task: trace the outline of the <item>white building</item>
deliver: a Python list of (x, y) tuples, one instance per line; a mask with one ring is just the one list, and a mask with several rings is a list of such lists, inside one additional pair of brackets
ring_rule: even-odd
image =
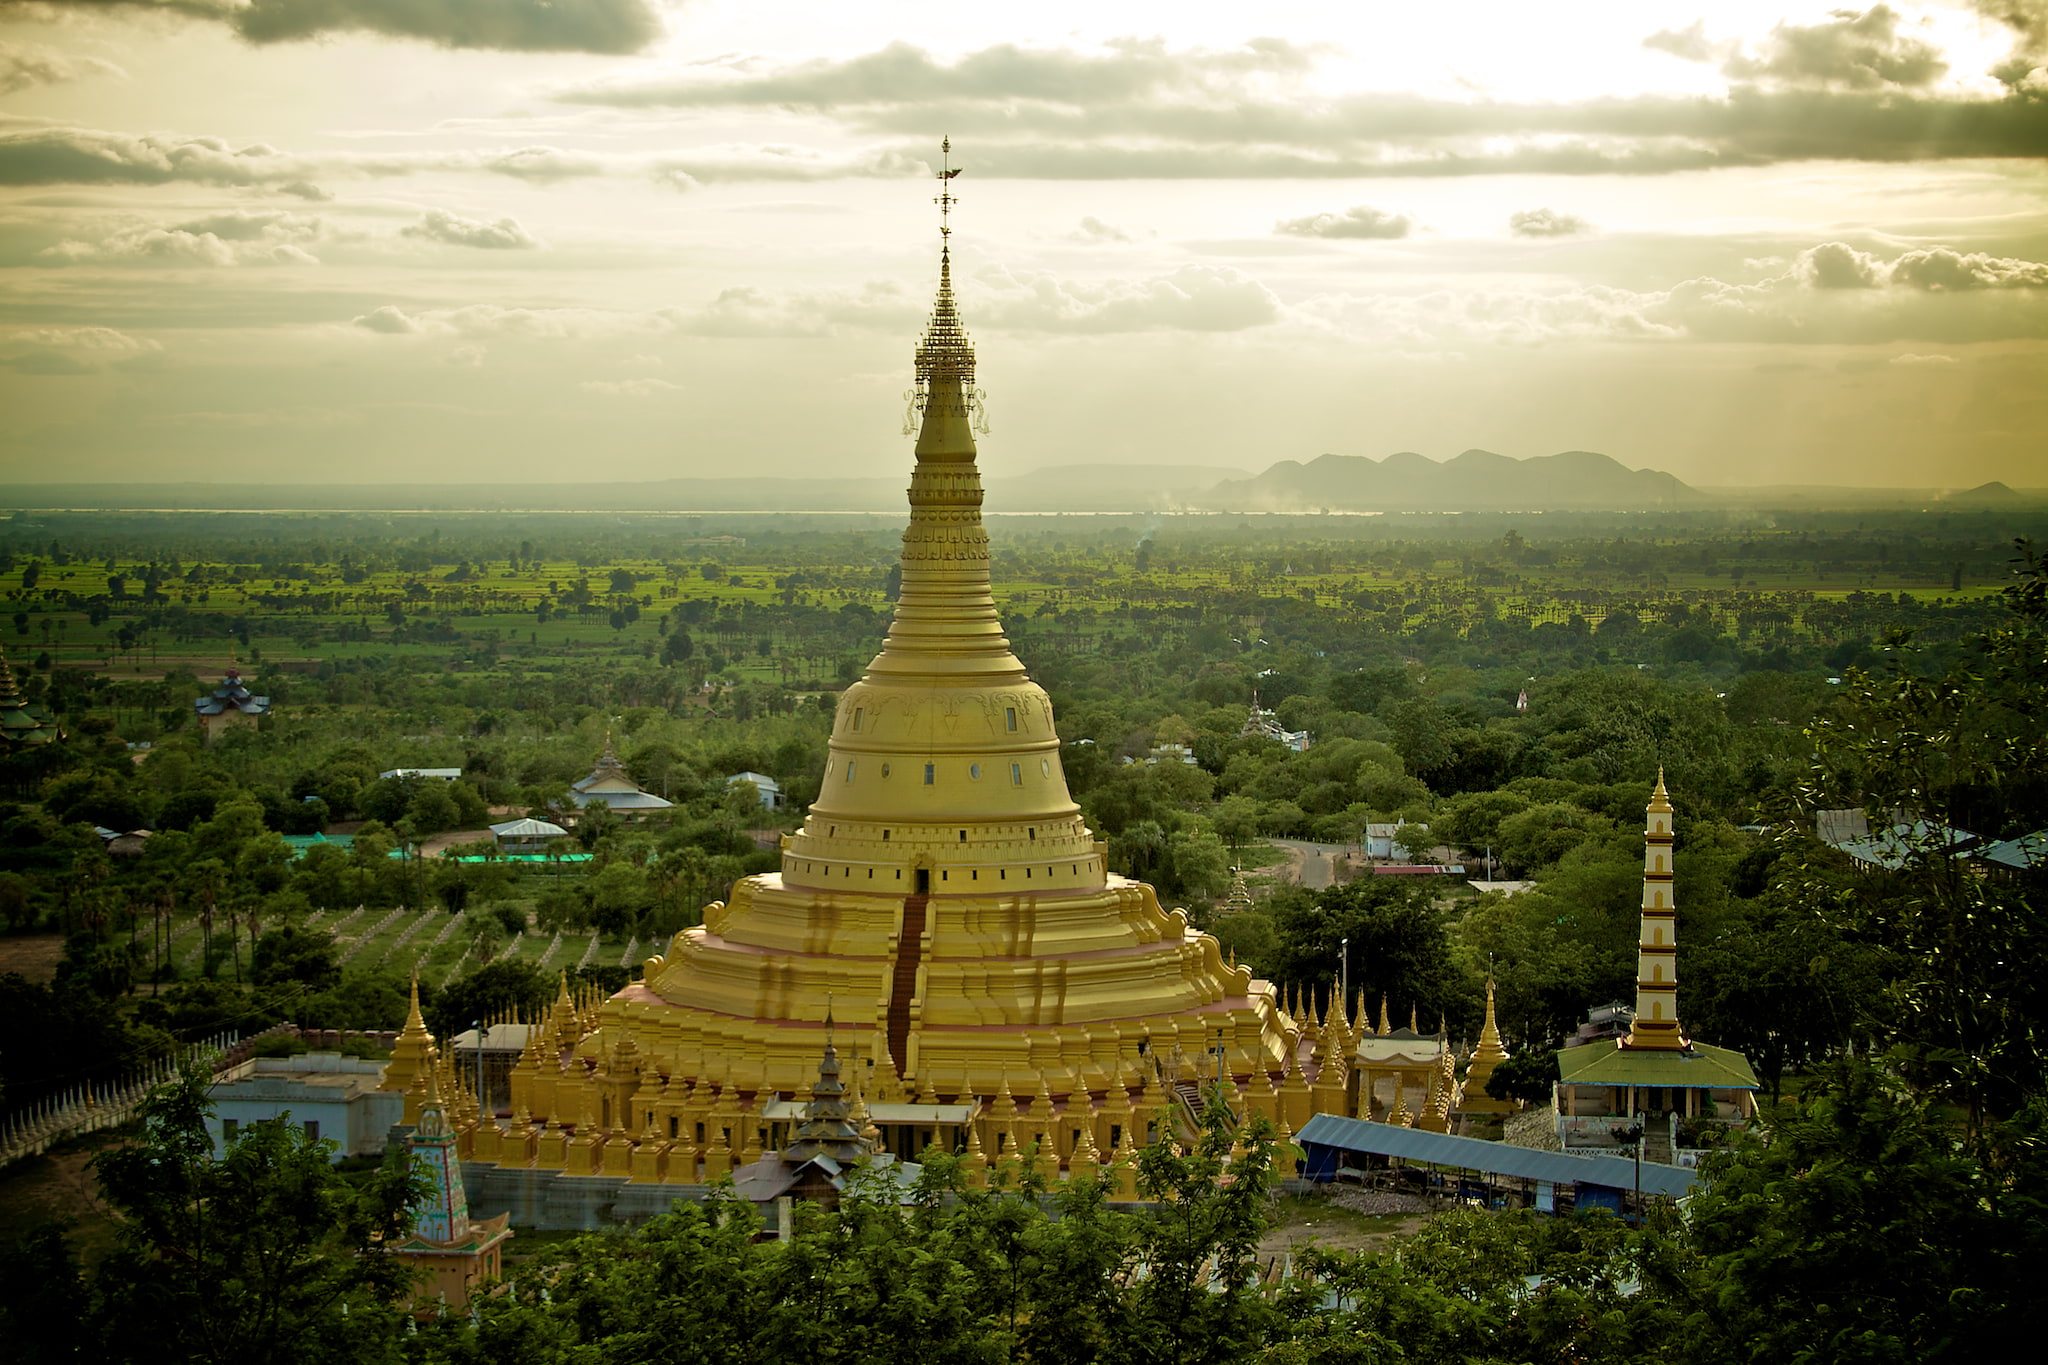
[(382, 1152), (391, 1128), (402, 1121), (404, 1095), (377, 1089), (386, 1062), (318, 1052), (293, 1057), (252, 1059), (216, 1080), (209, 1093), (215, 1109), (206, 1121), (217, 1158), (246, 1125), (282, 1117), (304, 1128), (309, 1137), (333, 1144), (331, 1159)]

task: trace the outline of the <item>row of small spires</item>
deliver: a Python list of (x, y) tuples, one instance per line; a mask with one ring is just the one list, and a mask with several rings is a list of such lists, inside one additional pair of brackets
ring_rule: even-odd
[[(608, 995), (600, 986), (585, 981), (572, 990), (565, 970), (558, 977), (558, 995), (539, 1020), (529, 1020), (515, 1007), (484, 1018), (477, 1045), (481, 1049), (491, 1030), (506, 1024), (529, 1029), (522, 1047), (521, 1070), (535, 1070), (545, 1055), (569, 1050), (597, 1027), (599, 1012)], [(1394, 1031), (1388, 999), (1381, 997), (1377, 1029), (1373, 1027), (1363, 991), (1356, 993), (1349, 1011), (1340, 997), (1325, 998), (1319, 1010), (1312, 990), (1305, 1003), (1301, 988), (1284, 993), (1281, 1009), (1313, 1048), (1319, 1071), (1333, 1059), (1342, 1059), (1366, 1036), (1390, 1036)], [(408, 1018), (398, 1041), (402, 1050), (432, 1054), (448, 1051), (433, 1041), (420, 1011), (417, 976), (413, 978)], [(1489, 979), (1485, 1019), (1476, 1055), (1504, 1059), (1495, 1019), (1493, 984)], [(885, 1102), (910, 1094), (909, 1089), (896, 1074), (893, 1060), (884, 1054), (874, 1060), (882, 1072), (881, 1088)], [(935, 1079), (927, 1073), (917, 1093), (922, 1102), (936, 1102)], [(1408, 1031), (1419, 1037), (1418, 1007), (1412, 1004)], [(705, 1077), (706, 1082), (723, 1091), (728, 1077)], [(1036, 1072), (1040, 1092), (1051, 1098), (1043, 1072)], [(1435, 1036), (1441, 1041), (1448, 1037), (1442, 1018)], [(401, 1078), (410, 1082), (409, 1069), (401, 1071)], [(1006, 1075), (999, 1096), (1009, 1090)], [(1442, 1055), (1452, 1056), (1447, 1045)]]

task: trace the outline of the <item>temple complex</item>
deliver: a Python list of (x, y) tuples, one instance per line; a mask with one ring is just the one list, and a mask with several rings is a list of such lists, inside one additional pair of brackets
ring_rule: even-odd
[[(748, 877), (645, 963), (644, 976), (587, 1014), (565, 995), (512, 1076), (512, 1133), (482, 1132), (478, 1156), (570, 1172), (648, 1170), (669, 1183), (713, 1180), (764, 1155), (781, 1131), (795, 1130), (835, 1011), (857, 1094), (883, 1148), (912, 1156), (928, 1141), (964, 1148), (986, 1168), (1027, 1150), (1052, 1173), (1130, 1153), (1162, 1106), (1185, 1106), (1196, 1076), (1223, 1075), (1237, 1109), (1305, 1123), (1311, 1094), (1297, 1058), (1302, 1031), (1269, 984), (1226, 962), (1216, 942), (1159, 902), (1152, 887), (1114, 875), (1067, 788), (1050, 701), (1011, 650), (994, 607), (975, 436), (980, 411), (974, 357), (951, 286), (949, 227), (943, 227), (937, 301), (915, 358), (917, 438), (897, 609), (880, 653), (839, 699), (821, 792), (800, 830), (783, 838), (780, 870)], [(1342, 1103), (1343, 1051), (1322, 1072)]]
[(1695, 1042), (1684, 1034), (1677, 1009), (1676, 908), (1674, 889), (1674, 814), (1661, 769), (1647, 810), (1644, 886), (1641, 914), (1637, 1003), (1628, 1034), (1609, 1043), (1591, 1043), (1559, 1051), (1559, 1126), (1566, 1147), (1615, 1145), (1617, 1132), (1649, 1119), (1666, 1120), (1661, 1129), (1645, 1122), (1645, 1140), (1668, 1157), (1679, 1120), (1743, 1122), (1754, 1113), (1755, 1074), (1742, 1053)]

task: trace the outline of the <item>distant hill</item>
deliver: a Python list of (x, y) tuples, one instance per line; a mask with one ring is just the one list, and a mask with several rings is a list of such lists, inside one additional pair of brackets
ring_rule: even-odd
[(1306, 464), (1283, 460), (1252, 479), (1223, 482), (1191, 502), (1193, 506), (1216, 511), (1317, 512), (1504, 510), (1631, 510), (1698, 505), (1704, 497), (1671, 475), (1656, 470), (1631, 470), (1608, 456), (1583, 450), (1518, 460), (1476, 448), (1442, 463), (1413, 452), (1401, 452), (1377, 461), (1363, 456), (1324, 455)]
[(1955, 495), (1946, 500), (1952, 505), (1979, 507), (2003, 507), (2027, 501), (2022, 495), (2001, 481), (1991, 481)]

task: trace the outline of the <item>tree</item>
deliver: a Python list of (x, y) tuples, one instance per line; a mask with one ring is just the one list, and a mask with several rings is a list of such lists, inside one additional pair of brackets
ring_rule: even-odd
[(423, 1009), (430, 1030), (445, 1038), (468, 1029), (475, 1021), (515, 1012), (530, 1014), (544, 1008), (554, 996), (554, 984), (530, 962), (515, 960), (498, 960), (468, 971), (441, 989)]
[(1496, 1100), (1519, 1100), (1534, 1105), (1547, 1104), (1553, 1095), (1552, 1087), (1561, 1078), (1556, 1053), (1547, 1047), (1537, 1046), (1523, 1049), (1497, 1065), (1488, 1079), (1484, 1092)]
[(120, 1248), (103, 1263), (94, 1285), (95, 1311), (81, 1328), (97, 1337), (88, 1353), (96, 1360), (150, 1362), (175, 1359), (263, 1362), (360, 1362), (394, 1358), (406, 1318), (400, 1308), (412, 1276), (404, 1263), (375, 1252), (379, 1243), (402, 1235), (423, 1189), (402, 1146), (359, 1189), (333, 1170), (328, 1147), (285, 1118), (250, 1125), (217, 1159), (205, 1126), (211, 1077), (204, 1067), (190, 1067), (150, 1094), (140, 1109), (141, 1138), (94, 1159), (106, 1200), (122, 1215)]
[(295, 983), (316, 991), (330, 987), (340, 980), (341, 972), (336, 960), (333, 935), (284, 924), (270, 931), (256, 941), (252, 954), (251, 978), (259, 986), (274, 986)]
[(1273, 1176), (1274, 1134), (1269, 1120), (1255, 1116), (1243, 1129), (1244, 1156), (1226, 1166), (1234, 1124), (1219, 1090), (1211, 1087), (1199, 1137), (1187, 1154), (1163, 1140), (1139, 1152), (1140, 1193), (1159, 1202), (1141, 1223), (1136, 1250), (1146, 1272), (1133, 1291), (1118, 1359), (1165, 1364), (1238, 1361), (1278, 1328), (1277, 1314), (1258, 1291), (1258, 1240), (1264, 1224), (1264, 1203)]
[(1298, 890), (1275, 895), (1267, 904), (1279, 942), (1275, 968), (1278, 979), (1294, 985), (1327, 991), (1338, 977), (1343, 941), (1348, 940), (1350, 986), (1371, 1004), (1384, 996), (1399, 1013), (1414, 1012), (1431, 1027), (1440, 1015), (1462, 1021), (1474, 1016), (1474, 985), (1455, 964), (1445, 923), (1426, 890), (1385, 878), (1364, 878), (1309, 894)]
[(2023, 540), (2002, 624), (1968, 640), (1961, 658), (1937, 671), (1903, 634), (1892, 637), (1883, 669), (1849, 674), (1840, 713), (1814, 725), (1815, 765), (1801, 798), (1811, 807), (1861, 806), (1880, 830), (1900, 808), (1920, 817), (1899, 836), (1897, 867), (1844, 868), (1832, 852), (1810, 847), (1787, 870), (1791, 903), (1878, 952), (1889, 983), (1883, 1011), (1868, 1018), (1920, 1084), (1943, 1087), (1969, 1108), (1974, 1120), (2013, 1113), (2048, 1087), (2048, 937), (2041, 933), (2037, 891), (1988, 876), (1951, 842), (1953, 829), (2019, 834), (2041, 828), (2048, 812), (2048, 568)]
[(1698, 1258), (1698, 1280), (1686, 1287), (1711, 1335), (1699, 1358), (1710, 1362), (1815, 1359), (1849, 1362), (1970, 1361), (2005, 1353), (2011, 1343), (2037, 1338), (2048, 1321), (2034, 1271), (2048, 1241), (2048, 1112), (2038, 1101), (2004, 1135), (1996, 1165), (1977, 1156), (1935, 1100), (1913, 1094), (1878, 1066), (1854, 1060), (1836, 1065), (1806, 1089), (1798, 1107), (1768, 1120), (1762, 1133), (1745, 1135), (1735, 1153), (1710, 1162), (1708, 1187), (1689, 1204), (1690, 1252)]

